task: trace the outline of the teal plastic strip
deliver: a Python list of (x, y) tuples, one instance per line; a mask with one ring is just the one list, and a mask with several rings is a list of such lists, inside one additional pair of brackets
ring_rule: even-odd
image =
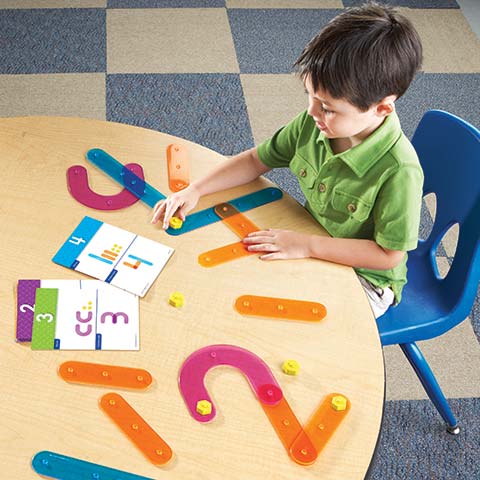
[(143, 179), (131, 171), (124, 165), (111, 156), (103, 150), (96, 148), (89, 150), (86, 154), (86, 158), (92, 163), (103, 171), (137, 197), (152, 208), (161, 200), (166, 198), (164, 195), (149, 184)]
[[(283, 194), (279, 188), (269, 187), (226, 202), (232, 205), (240, 212), (244, 212), (252, 209), (272, 202), (281, 199)], [(214, 223), (222, 220), (215, 212), (213, 207), (194, 213), (188, 216), (180, 229), (174, 229), (170, 227), (165, 231), (172, 235), (179, 235)]]
[(125, 472), (63, 455), (48, 451), (40, 451), (32, 458), (32, 467), (37, 474), (50, 478), (61, 480), (155, 480), (153, 479)]

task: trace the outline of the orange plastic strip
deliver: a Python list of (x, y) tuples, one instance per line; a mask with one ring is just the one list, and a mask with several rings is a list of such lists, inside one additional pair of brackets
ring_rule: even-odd
[(143, 419), (126, 401), (123, 397), (115, 393), (109, 393), (100, 398), (100, 407), (129, 438), (146, 457), (155, 465), (164, 465), (172, 458), (173, 452), (169, 446)]
[[(318, 454), (313, 444), (303, 430), (301, 425), (285, 398), (283, 397), (277, 405), (268, 405), (261, 402), (262, 407), (270, 421), (288, 454), (295, 462), (304, 465), (310, 465), (314, 463), (317, 458)], [(295, 455), (292, 454), (292, 445), (295, 443), (296, 448), (294, 451)]]
[(248, 251), (245, 245), (241, 242), (237, 242), (232, 244), (231, 244), (203, 253), (199, 255), (198, 260), (199, 264), (205, 267), (212, 267), (232, 260), (257, 253)]
[(58, 375), (67, 382), (97, 385), (102, 385), (110, 387), (115, 387), (137, 389), (146, 389), (152, 384), (152, 375), (147, 371), (142, 369), (101, 364), (73, 361), (68, 361), (61, 364), (58, 370)]
[(296, 320), (315, 321), (321, 321), (327, 314), (325, 306), (319, 303), (315, 302), (278, 298), (249, 295), (245, 295), (237, 298), (235, 304), (235, 308), (240, 314)]
[(170, 190), (174, 192), (180, 191), (188, 186), (190, 182), (190, 172), (188, 151), (187, 151), (186, 147), (176, 144), (172, 144), (167, 147), (167, 161), (169, 185)]
[(242, 239), (250, 233), (260, 230), (260, 229), (244, 215), (237, 210), (234, 206), (228, 203), (222, 203), (214, 207), (214, 211), (223, 221), (228, 227)]
[(350, 401), (343, 396), (346, 400), (346, 408), (343, 410), (335, 410), (332, 406), (332, 398), (341, 395), (337, 393), (333, 393), (328, 395), (320, 405), (293, 443), (291, 444), (290, 453), (294, 458), (302, 458), (304, 446), (307, 439), (312, 442), (318, 454), (320, 453), (331, 437), (350, 409)]

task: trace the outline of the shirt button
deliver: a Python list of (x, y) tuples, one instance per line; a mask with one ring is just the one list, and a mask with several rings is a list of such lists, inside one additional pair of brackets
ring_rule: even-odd
[(318, 187), (318, 190), (322, 193), (324, 193), (326, 190), (326, 185), (324, 183), (320, 183)]
[(299, 175), (299, 176), (304, 177), (308, 174), (307, 173), (306, 170), (302, 168), (301, 170), (300, 168)]
[(347, 208), (349, 212), (353, 213), (355, 212), (357, 208), (355, 204), (351, 203), (349, 204), (348, 204)]

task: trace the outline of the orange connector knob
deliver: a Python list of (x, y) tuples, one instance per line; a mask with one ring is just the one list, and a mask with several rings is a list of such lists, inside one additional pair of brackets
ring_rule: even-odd
[(208, 415), (211, 413), (212, 409), (212, 403), (207, 400), (201, 400), (197, 402), (196, 409), (197, 413), (201, 415)]

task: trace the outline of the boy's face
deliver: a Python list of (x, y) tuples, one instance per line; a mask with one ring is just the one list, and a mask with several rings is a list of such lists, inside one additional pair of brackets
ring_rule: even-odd
[(308, 76), (305, 80), (306, 93), (308, 94), (308, 113), (315, 121), (317, 128), (324, 133), (327, 138), (332, 139), (337, 139), (348, 138), (353, 140), (353, 144), (361, 142), (377, 128), (383, 121), (385, 115), (393, 111), (393, 101), (391, 103), (392, 109), (386, 113), (383, 108), (379, 107), (380, 103), (372, 106), (366, 111), (361, 111), (346, 100), (331, 97), (327, 92), (320, 89), (315, 92)]

